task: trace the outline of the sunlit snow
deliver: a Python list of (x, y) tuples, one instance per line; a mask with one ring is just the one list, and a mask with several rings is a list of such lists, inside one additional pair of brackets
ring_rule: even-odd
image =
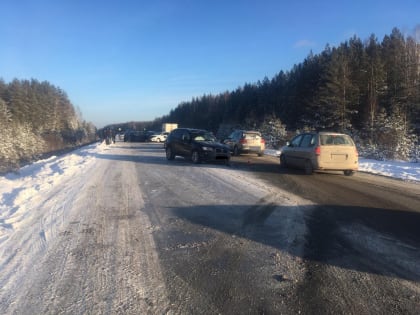
[[(43, 192), (49, 190), (53, 187), (57, 187), (62, 181), (75, 175), (83, 173), (83, 169), (95, 161), (97, 155), (106, 149), (106, 145), (98, 143), (81, 148), (65, 155), (51, 157), (21, 168), (18, 172), (10, 173), (0, 177), (0, 250), (2, 243), (10, 232), (16, 228), (30, 216), (31, 203), (41, 196)], [(359, 165), (359, 171), (413, 181), (420, 181), (420, 163), (413, 163), (393, 161), (377, 161), (360, 158)], [(266, 150), (266, 155), (276, 156), (280, 152), (275, 150)], [(161, 158), (165, 158), (163, 152)], [(70, 194), (68, 198), (73, 198)]]
[[(33, 271), (34, 262), (40, 260), (59, 236), (66, 232), (66, 228), (82, 210), (86, 205), (86, 196), (89, 192), (87, 183), (92, 183), (91, 179), (96, 177), (109, 163), (118, 161), (103, 157), (118, 153), (117, 147), (97, 143), (79, 149), (65, 155), (52, 157), (26, 166), (15, 172), (0, 177), (0, 298), (6, 301), (13, 301), (20, 290), (25, 285), (32, 285), (32, 281), (26, 281), (28, 274)], [(420, 163), (384, 162), (360, 159), (360, 171), (384, 175), (411, 181), (420, 182)], [(219, 172), (222, 178), (236, 175), (237, 169), (217, 168), (213, 172)], [(278, 156), (279, 152), (274, 150), (266, 150), (266, 155)], [(160, 158), (166, 159), (163, 149)], [(246, 180), (238, 182), (246, 186)], [(278, 163), (278, 157), (272, 161)], [(252, 176), (245, 173), (240, 176)], [(156, 151), (158, 160), (160, 153)], [(124, 166), (131, 165), (128, 161)]]

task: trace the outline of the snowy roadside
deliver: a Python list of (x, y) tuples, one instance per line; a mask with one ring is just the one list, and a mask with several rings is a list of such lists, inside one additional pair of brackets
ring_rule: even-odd
[[(359, 158), (359, 171), (389, 177), (405, 180), (412, 181), (416, 181), (420, 182), (420, 163), (412, 163), (400, 161), (380, 161), (362, 158)], [(280, 151), (276, 150), (265, 150), (266, 155), (276, 156), (280, 156)]]
[[(16, 229), (28, 219), (31, 206), (39, 196), (49, 192), (52, 188), (56, 187), (64, 180), (72, 177), (77, 174), (83, 174), (85, 169), (96, 160), (98, 154), (107, 150), (107, 146), (103, 143), (96, 143), (76, 150), (70, 153), (57, 157), (51, 157), (21, 168), (18, 173), (10, 173), (0, 177), (0, 245), (6, 240), (9, 234)], [(412, 181), (420, 182), (420, 163), (412, 163), (392, 161), (378, 161), (365, 159), (361, 158), (359, 164), (359, 171)], [(279, 156), (279, 151), (273, 150), (266, 150), (266, 155), (275, 156)]]
[[(185, 167), (180, 167), (178, 173), (173, 173), (171, 182), (179, 183), (178, 179), (194, 179), (158, 189), (161, 177), (167, 178), (168, 172), (155, 172), (167, 166), (163, 150), (154, 150), (153, 159), (148, 159), (151, 151), (141, 151), (148, 157), (133, 156), (123, 144), (112, 146), (97, 143), (76, 150), (62, 156), (54, 157), (25, 166), (16, 173), (10, 173), (0, 178), (0, 313), (21, 309), (29, 305), (36, 311), (49, 306), (58, 308), (64, 305), (70, 310), (79, 310), (91, 305), (91, 309), (102, 309), (105, 296), (121, 296), (126, 300), (108, 299), (114, 309), (127, 306), (130, 300), (145, 301), (151, 297), (156, 307), (166, 307), (168, 302), (162, 288), (157, 285), (164, 281), (160, 278), (159, 263), (153, 250), (154, 246), (150, 232), (160, 225), (154, 225), (138, 213), (133, 218), (132, 214), (139, 204), (146, 204), (139, 193), (140, 185), (137, 178), (148, 178), (142, 187), (150, 193), (144, 195), (155, 198), (152, 204), (159, 206), (162, 194), (170, 192), (174, 197), (182, 196), (183, 187), (191, 185), (198, 178), (216, 178), (215, 183), (224, 183), (226, 178), (230, 178), (228, 186), (213, 185), (211, 190), (200, 189), (190, 194), (190, 199), (179, 198), (181, 204), (196, 204), (196, 196), (205, 197), (205, 205), (212, 204), (214, 194), (224, 196), (220, 201), (222, 205), (237, 205), (236, 193), (223, 195), (226, 187), (249, 187), (249, 189), (238, 189), (243, 204), (254, 204), (254, 197), (259, 200), (257, 210), (262, 211), (278, 201), (279, 196), (275, 187), (267, 183), (254, 185), (249, 173), (240, 174), (233, 168), (211, 168), (201, 167), (193, 169), (194, 174), (184, 175)], [(360, 159), (360, 170), (420, 183), (420, 167), (419, 163), (381, 162)], [(290, 250), (289, 244), (305, 233), (298, 229), (305, 226), (297, 206), (293, 211), (274, 211), (265, 224), (281, 222), (287, 225), (277, 235), (283, 242), (282, 249)], [(281, 270), (289, 279), (297, 279), (302, 269), (291, 272), (292, 268), (300, 268), (293, 255), (275, 255), (277, 265), (288, 266), (288, 270)], [(124, 171), (115, 173), (106, 171), (115, 161), (122, 161), (118, 168)], [(254, 189), (255, 193), (248, 202), (244, 202), (242, 191), (250, 191)], [(289, 202), (309, 207), (293, 197), (285, 198), (282, 207)], [(144, 176), (135, 176), (133, 160), (138, 162)], [(125, 198), (104, 197), (109, 187), (115, 194)], [(75, 275), (85, 275), (87, 280), (68, 281)], [(151, 306), (144, 302), (141, 310), (133, 313), (144, 313)], [(279, 152), (267, 149), (266, 156), (276, 156)], [(136, 241), (136, 251), (131, 252), (130, 241)], [(88, 282), (101, 289), (90, 292)], [(119, 282), (122, 286), (116, 289), (116, 279), (122, 280), (124, 276), (129, 277)], [(118, 215), (108, 215), (116, 209), (122, 209)], [(111, 186), (114, 180), (124, 184), (120, 186)], [(105, 285), (99, 285), (96, 279), (106, 280)], [(128, 250), (130, 259), (137, 257), (135, 261), (125, 259)], [(114, 268), (118, 264), (121, 274), (116, 273)], [(69, 287), (61, 284), (70, 282), (75, 285)], [(54, 292), (55, 296), (45, 298), (50, 292)], [(354, 228), (349, 236), (354, 241)], [(150, 269), (157, 272), (148, 277)], [(181, 208), (186, 215), (188, 207)], [(35, 292), (35, 295), (26, 295), (26, 292)], [(133, 274), (139, 278), (132, 282)], [(145, 230), (136, 228), (145, 225)], [(74, 300), (65, 300), (70, 295)], [(159, 164), (158, 168), (148, 167)], [(304, 244), (303, 239), (296, 244)], [(99, 226), (108, 228), (102, 231)], [(43, 304), (35, 301), (48, 301)], [(149, 253), (144, 260), (144, 253)], [(143, 248), (138, 252), (141, 243)], [(130, 286), (135, 283), (140, 286)], [(382, 240), (381, 235), (376, 238)], [(126, 291), (126, 284), (130, 285)]]
[[(81, 172), (96, 159), (96, 156), (108, 148), (104, 143), (97, 143), (76, 150), (72, 152), (59, 157), (52, 156), (48, 159), (39, 161), (24, 167), (17, 173), (10, 173), (0, 177), (0, 243), (1, 245), (5, 230), (15, 228), (19, 221), (18, 216), (25, 216), (24, 212), (30, 205), (32, 199), (53, 187), (58, 185), (63, 180)], [(420, 182), (420, 163), (413, 163), (393, 161), (378, 161), (360, 158), (359, 163), (359, 171), (391, 177), (406, 180)], [(273, 150), (265, 150), (266, 155), (275, 156), (279, 156), (279, 151)]]
[(34, 163), (21, 168), (19, 172), (9, 173), (0, 177), (0, 245), (3, 241), (6, 234), (18, 228), (28, 220), (29, 213), (38, 198), (59, 185), (60, 183), (76, 174), (80, 174), (95, 158), (95, 154), (103, 150), (103, 144), (94, 144), (79, 149), (59, 157), (53, 156), (47, 159), (38, 161)]
[[(9, 174), (2, 180), (9, 183), (9, 188), (0, 186), (1, 197), (0, 210), (0, 313), (4, 314), (111, 313), (122, 313), (122, 309), (130, 309), (132, 314), (163, 313), (159, 308), (168, 304), (165, 300), (165, 288), (161, 286), (160, 272), (147, 217), (139, 209), (143, 203), (134, 163), (122, 161), (117, 167), (113, 167), (116, 158), (124, 156), (125, 150), (116, 146), (108, 146), (95, 144), (72, 152), (63, 156), (50, 158), (43, 162), (39, 162), (22, 169), (19, 174)], [(138, 230), (139, 225), (146, 228)], [(146, 301), (154, 301), (149, 305)], [(137, 300), (136, 304), (129, 303)]]

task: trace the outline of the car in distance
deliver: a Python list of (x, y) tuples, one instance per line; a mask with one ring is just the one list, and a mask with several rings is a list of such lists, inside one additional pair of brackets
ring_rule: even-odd
[(164, 142), (166, 140), (168, 133), (169, 132), (164, 132), (162, 133), (154, 134), (150, 136), (149, 140), (152, 142)]
[(142, 131), (127, 131), (124, 135), (124, 142), (146, 142), (148, 138), (148, 136), (146, 132)]
[(230, 134), (228, 138), (224, 140), (224, 143), (230, 147), (232, 155), (236, 156), (242, 153), (255, 153), (259, 156), (264, 155), (265, 145), (265, 141), (262, 136), (260, 132), (256, 131), (236, 130)]
[(345, 134), (333, 132), (311, 132), (300, 134), (294, 137), (287, 145), (282, 148), (280, 156), (280, 165), (283, 167), (294, 167), (304, 169), (306, 174), (312, 174), (314, 170), (337, 171), (343, 171), (346, 176), (349, 176), (358, 170), (358, 152), (354, 142), (350, 136)]
[(222, 161), (227, 164), (229, 164), (230, 158), (230, 151), (229, 147), (219, 142), (212, 133), (206, 130), (187, 128), (177, 128), (170, 132), (166, 140), (165, 150), (166, 152), (166, 158), (169, 160), (173, 160), (176, 156), (180, 156), (189, 159), (194, 163), (197, 164), (204, 161)]

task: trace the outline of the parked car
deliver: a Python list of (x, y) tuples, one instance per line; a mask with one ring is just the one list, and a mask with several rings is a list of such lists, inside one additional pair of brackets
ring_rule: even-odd
[(311, 132), (298, 135), (291, 140), (287, 145), (282, 148), (280, 156), (280, 165), (283, 167), (295, 167), (304, 169), (306, 174), (311, 174), (316, 170), (320, 170), (343, 171), (346, 176), (349, 176), (358, 170), (358, 152), (354, 142), (351, 137), (345, 134), (330, 132)]
[(167, 159), (172, 160), (177, 156), (181, 156), (185, 158), (191, 159), (193, 163), (197, 164), (203, 161), (222, 161), (228, 164), (230, 159), (230, 151), (229, 147), (219, 142), (211, 132), (204, 130), (185, 128), (178, 128), (170, 132), (166, 140), (165, 150)]
[(235, 130), (231, 134), (228, 138), (224, 140), (224, 143), (229, 146), (231, 151), (234, 156), (236, 156), (242, 153), (255, 153), (259, 156), (264, 155), (265, 145), (265, 141), (262, 137), (261, 133), (257, 131)]
[(147, 133), (143, 131), (129, 131), (125, 133), (124, 138), (124, 142), (143, 142), (147, 141), (148, 137)]
[(148, 139), (152, 142), (164, 142), (166, 140), (168, 133), (169, 132), (164, 132), (162, 133), (154, 134)]

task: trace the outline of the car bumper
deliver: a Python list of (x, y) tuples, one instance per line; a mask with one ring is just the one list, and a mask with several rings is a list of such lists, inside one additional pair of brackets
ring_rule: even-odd
[(262, 148), (259, 146), (243, 146), (240, 148), (241, 152), (246, 153), (264, 153), (264, 148)]
[(200, 158), (204, 161), (226, 161), (230, 159), (230, 153), (226, 151), (226, 152), (205, 151), (202, 151), (200, 155)]
[(315, 160), (313, 164), (315, 170), (321, 170), (342, 171), (347, 170), (358, 171), (358, 161), (350, 161), (343, 163), (328, 163), (322, 162)]

